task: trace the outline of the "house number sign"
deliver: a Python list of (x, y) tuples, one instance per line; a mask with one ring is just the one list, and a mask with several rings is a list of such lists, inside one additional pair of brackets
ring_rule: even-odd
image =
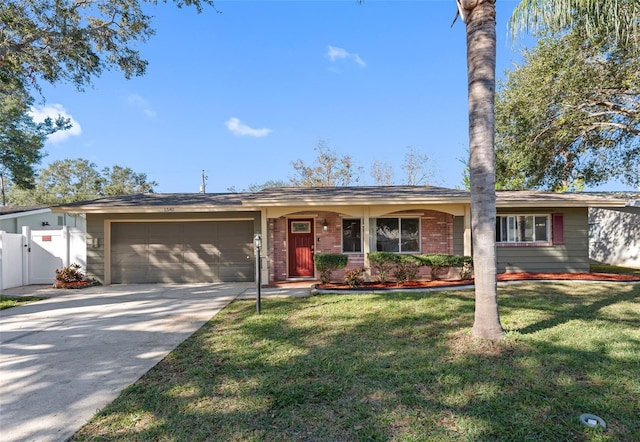
[(174, 207), (165, 207), (164, 210), (164, 212), (174, 212)]

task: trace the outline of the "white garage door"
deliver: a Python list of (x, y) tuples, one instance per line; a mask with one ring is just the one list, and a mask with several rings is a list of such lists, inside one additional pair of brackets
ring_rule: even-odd
[(197, 221), (193, 222), (116, 222), (111, 224), (111, 283), (156, 283), (165, 282), (188, 283), (253, 281), (255, 260), (253, 253), (253, 221)]

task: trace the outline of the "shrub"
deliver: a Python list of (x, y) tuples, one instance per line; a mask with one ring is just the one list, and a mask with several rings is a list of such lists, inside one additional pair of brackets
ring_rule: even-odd
[(58, 282), (80, 282), (85, 281), (85, 275), (78, 270), (82, 267), (75, 263), (68, 266), (63, 267), (62, 270), (56, 269), (55, 271), (56, 275), (55, 280)]
[(443, 268), (451, 267), (454, 266), (455, 259), (455, 255), (439, 254), (432, 254), (430, 255), (423, 255), (427, 258), (422, 262), (426, 265), (430, 267), (431, 271), (431, 280), (438, 280)]
[(472, 257), (468, 256), (441, 254), (409, 255), (388, 252), (371, 252), (367, 255), (371, 265), (377, 272), (379, 281), (383, 283), (387, 282), (390, 273), (400, 282), (412, 281), (416, 279), (418, 271), (420, 266), (431, 267), (431, 278), (435, 280), (439, 278), (443, 268), (457, 267), (461, 269), (460, 274), (460, 279), (470, 279), (473, 272), (473, 262)]
[(320, 273), (321, 282), (325, 284), (330, 282), (333, 271), (346, 267), (348, 260), (348, 255), (343, 254), (319, 253), (315, 253), (314, 260), (316, 268)]
[(367, 254), (369, 261), (372, 268), (376, 269), (378, 281), (385, 284), (388, 281), (389, 275), (391, 271), (398, 261), (398, 255), (390, 252), (371, 252)]
[(420, 261), (421, 265), (431, 267), (431, 279), (438, 279), (443, 268), (460, 267), (461, 271), (460, 275), (462, 279), (469, 279), (472, 272), (472, 258), (470, 257), (458, 255), (438, 254), (429, 254), (425, 255), (420, 255), (415, 257)]
[(344, 282), (351, 287), (356, 287), (361, 286), (364, 282), (364, 277), (363, 275), (365, 271), (365, 267), (361, 267), (352, 269), (345, 272)]
[(473, 272), (473, 261), (472, 257), (468, 256), (462, 256), (463, 260), (462, 265), (460, 266), (461, 270), (459, 275), (461, 277), (459, 278), (464, 280), (471, 279)]
[(418, 261), (414, 255), (397, 255), (398, 257), (396, 264), (396, 268), (393, 274), (396, 279), (399, 283), (403, 283), (409, 281), (416, 281), (420, 265)]

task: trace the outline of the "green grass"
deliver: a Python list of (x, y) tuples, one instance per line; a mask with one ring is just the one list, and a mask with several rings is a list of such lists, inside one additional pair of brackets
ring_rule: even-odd
[(0, 295), (0, 310), (2, 310), (21, 305), (46, 299), (48, 299), (44, 297), (32, 296), (24, 296), (16, 297), (10, 296)]
[(640, 269), (636, 269), (627, 267), (617, 266), (610, 265), (598, 263), (590, 263), (590, 271), (596, 273), (603, 273), (626, 274), (631, 275), (640, 276)]
[[(640, 285), (620, 283), (525, 283), (500, 287), (500, 310), (507, 337), (494, 343), (470, 337), (474, 308), (473, 291), (448, 291), (429, 293), (392, 293), (381, 295), (325, 295), (304, 299), (264, 300), (261, 316), (256, 315), (254, 302), (237, 302), (230, 305), (84, 426), (73, 440), (172, 441), (443, 441), (597, 441), (640, 440)], [(578, 421), (581, 413), (597, 414), (608, 422), (607, 430), (585, 427)]]

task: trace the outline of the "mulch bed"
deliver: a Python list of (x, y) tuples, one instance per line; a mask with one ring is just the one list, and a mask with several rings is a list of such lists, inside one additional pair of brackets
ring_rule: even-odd
[(97, 285), (95, 281), (87, 280), (88, 281), (83, 281), (63, 282), (57, 281), (53, 284), (53, 288), (60, 289), (80, 289)]
[[(497, 275), (498, 281), (519, 281), (554, 280), (593, 281), (623, 281), (633, 282), (640, 281), (640, 276), (603, 273), (542, 273), (520, 272), (515, 272), (511, 273), (501, 273)], [(461, 285), (469, 285), (473, 284), (473, 279), (468, 280), (424, 280), (407, 282), (403, 284), (399, 284), (395, 282), (379, 283), (381, 282), (366, 282), (360, 286), (355, 288), (349, 286), (343, 283), (319, 284), (315, 287), (319, 289), (336, 290), (342, 290), (340, 289), (353, 290), (388, 289), (411, 288), (447, 287)]]

